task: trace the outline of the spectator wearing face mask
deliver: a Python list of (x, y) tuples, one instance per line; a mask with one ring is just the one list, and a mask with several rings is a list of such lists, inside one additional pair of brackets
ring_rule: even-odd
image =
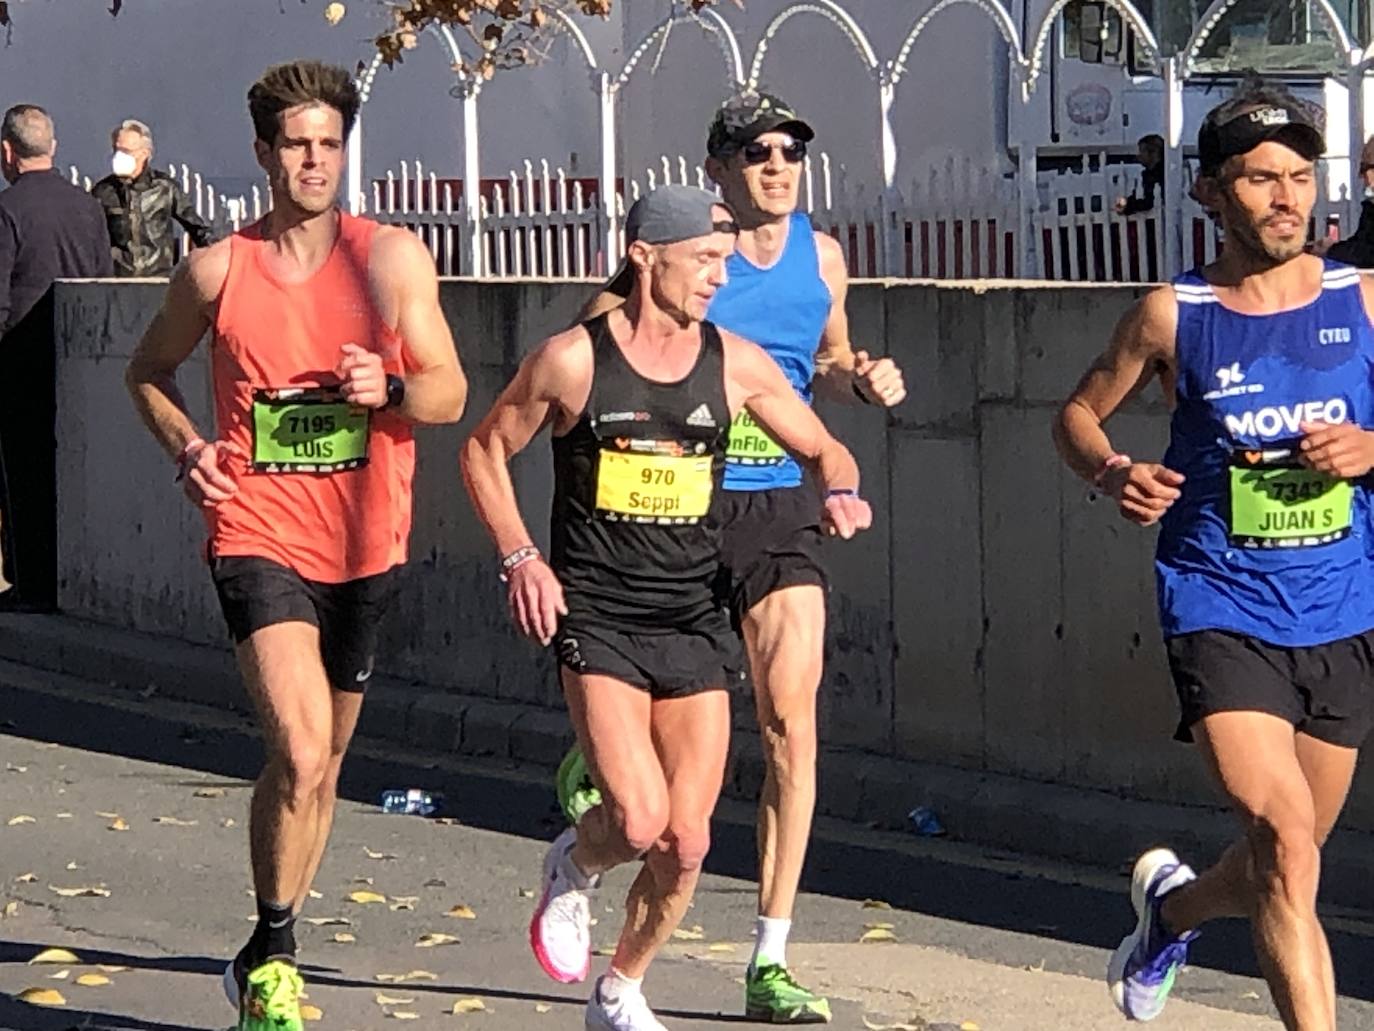
[(151, 129), (140, 120), (126, 119), (112, 132), (112, 174), (100, 180), (91, 190), (105, 211), (116, 275), (128, 277), (165, 276), (171, 273), (177, 259), (173, 222), (180, 223), (195, 247), (205, 246), (214, 240), (211, 227), (198, 215), (190, 198), (171, 176), (152, 168), (153, 140)]

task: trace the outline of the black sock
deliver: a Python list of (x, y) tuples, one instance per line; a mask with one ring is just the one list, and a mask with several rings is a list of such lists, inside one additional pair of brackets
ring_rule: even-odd
[(295, 916), (290, 905), (283, 905), (259, 899), (257, 904), (259, 921), (246, 950), (250, 968), (272, 959), (294, 959), (296, 948), (294, 933)]

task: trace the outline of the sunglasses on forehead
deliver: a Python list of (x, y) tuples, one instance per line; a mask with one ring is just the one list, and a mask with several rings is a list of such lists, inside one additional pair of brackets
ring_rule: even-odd
[(775, 149), (780, 150), (785, 161), (790, 164), (802, 163), (808, 153), (805, 141), (791, 140), (785, 143), (767, 143), (756, 140), (745, 144), (739, 150), (747, 166), (754, 166), (767, 163)]

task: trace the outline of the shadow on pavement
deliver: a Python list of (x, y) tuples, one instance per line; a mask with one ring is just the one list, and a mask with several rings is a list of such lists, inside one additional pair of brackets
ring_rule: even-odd
[[(803, 890), (846, 898), (886, 900), (893, 907), (965, 924), (1018, 932), (1036, 939), (1027, 942), (1025, 965), (1043, 961), (1054, 942), (1111, 950), (1133, 923), (1123, 876), (1118, 891), (1060, 882), (866, 844), (816, 840), (811, 847)], [(255, 778), (261, 761), (261, 747), (247, 725), (228, 729), (192, 725), (154, 711), (134, 714), (82, 699), (32, 693), (0, 683), (0, 711), (7, 715), (1, 733), (241, 779)], [(473, 827), (550, 841), (560, 826), (551, 786), (479, 772), (457, 773), (444, 767), (443, 758), (391, 754), (384, 760), (355, 752), (345, 764), (340, 797), (372, 807), (385, 788), (420, 785), (443, 793), (449, 802), (445, 814)], [(1247, 927), (1235, 921), (1210, 926), (1192, 949), (1191, 964), (1258, 978)], [(1332, 930), (1330, 942), (1343, 996), (1374, 1001), (1374, 966), (1367, 962), (1371, 942), (1361, 934)], [(707, 868), (711, 873), (750, 880), (755, 876), (755, 844), (752, 828), (718, 822)], [(1097, 977), (1100, 970), (1084, 968), (1082, 955), (1056, 958), (1051, 966)], [(1020, 955), (1001, 953), (998, 961), (1022, 964)]]

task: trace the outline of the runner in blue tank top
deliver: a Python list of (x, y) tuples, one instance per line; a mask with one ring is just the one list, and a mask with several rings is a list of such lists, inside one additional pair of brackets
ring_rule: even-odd
[[(1206, 117), (1200, 129), (1198, 197), (1219, 217), (1227, 241), (1219, 261), (1145, 297), (1120, 323), (1109, 349), (1087, 373), (1056, 423), (1056, 440), (1069, 466), (1117, 500), (1123, 517), (1144, 526), (1160, 523), (1156, 565), (1161, 623), (1182, 713), (1178, 738), (1196, 741), (1242, 822), (1244, 835), (1199, 877), (1169, 849), (1152, 849), (1136, 863), (1131, 890), (1138, 923), (1111, 958), (1107, 974), (1113, 1000), (1129, 1019), (1150, 1020), (1160, 1012), (1199, 927), (1215, 918), (1248, 916), (1273, 999), (1288, 1029), (1330, 1031), (1335, 1027), (1335, 989), (1330, 954), (1315, 908), (1321, 849), (1343, 806), (1361, 745), (1374, 721), (1374, 535), (1367, 476), (1374, 462), (1374, 365), (1374, 289), (1353, 270), (1303, 252), (1316, 193), (1315, 162), (1323, 150), (1322, 114), (1276, 86), (1252, 79)], [(1103, 422), (1157, 374), (1174, 396), (1170, 444), (1162, 463), (1134, 462), (1111, 447)]]
[[(762, 733), (766, 768), (759, 813), (760, 891), (755, 950), (746, 975), (746, 1015), (780, 1025), (829, 1021), (829, 1002), (798, 984), (787, 970), (785, 948), (810, 833), (815, 796), (816, 704), (823, 663), (826, 576), (821, 554), (821, 499), (784, 450), (742, 412), (731, 426), (724, 487), (716, 513), (723, 527), (723, 570), (734, 620), (745, 641)], [(749, 90), (725, 101), (708, 130), (706, 170), (736, 213), (741, 227), (737, 251), (727, 260), (727, 282), (718, 290), (708, 316), (714, 323), (762, 346), (781, 368), (801, 398), (811, 402), (813, 383), (837, 399), (891, 407), (906, 395), (900, 371), (890, 358), (873, 359), (852, 349), (845, 307), (848, 279), (842, 247), (797, 211), (802, 163), (814, 130), (778, 97)], [(572, 819), (592, 795), (576, 790), (581, 762), (571, 753), (560, 773), (560, 795)], [(621, 302), (629, 287), (628, 277), (619, 275), (583, 314), (584, 319)]]

